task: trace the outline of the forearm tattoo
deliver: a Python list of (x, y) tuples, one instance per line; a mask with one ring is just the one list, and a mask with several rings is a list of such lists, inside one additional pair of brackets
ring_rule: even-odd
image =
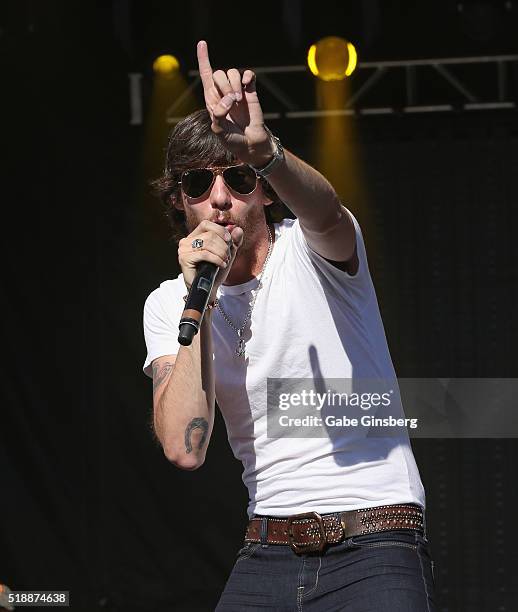
[(173, 364), (169, 362), (164, 362), (161, 366), (157, 363), (153, 364), (152, 368), (153, 372), (153, 395), (157, 389), (163, 382), (173, 368)]
[(194, 417), (190, 422), (187, 427), (185, 431), (185, 443), (186, 453), (188, 454), (192, 452), (192, 445), (191, 436), (192, 432), (196, 429), (202, 429), (202, 435), (198, 445), (198, 450), (201, 450), (206, 440), (208, 431), (208, 423), (206, 419), (202, 417)]

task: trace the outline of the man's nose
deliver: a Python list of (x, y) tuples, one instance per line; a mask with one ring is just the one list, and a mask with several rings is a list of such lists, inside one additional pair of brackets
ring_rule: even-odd
[(231, 194), (223, 179), (222, 175), (217, 175), (211, 190), (210, 198), (210, 202), (213, 207), (224, 210), (231, 207)]

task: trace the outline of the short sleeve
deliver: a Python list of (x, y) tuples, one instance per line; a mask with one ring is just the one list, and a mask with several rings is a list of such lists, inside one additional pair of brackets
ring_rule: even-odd
[(157, 358), (166, 355), (176, 355), (179, 349), (178, 336), (178, 325), (183, 308), (183, 301), (178, 288), (173, 285), (174, 281), (168, 281), (162, 285), (148, 296), (144, 306), (143, 320), (144, 334), (147, 350), (147, 354), (143, 369), (147, 376), (152, 377), (151, 363)]
[(355, 230), (356, 244), (356, 248), (359, 264), (357, 272), (353, 275), (345, 271), (338, 268), (329, 261), (311, 249), (306, 240), (299, 224), (296, 222), (296, 241), (298, 249), (304, 251), (314, 267), (318, 272), (321, 278), (325, 278), (330, 285), (341, 291), (345, 290), (362, 302), (371, 297), (373, 289), (372, 282), (369, 271), (366, 250), (360, 226), (358, 222), (352, 213), (346, 209), (353, 222)]

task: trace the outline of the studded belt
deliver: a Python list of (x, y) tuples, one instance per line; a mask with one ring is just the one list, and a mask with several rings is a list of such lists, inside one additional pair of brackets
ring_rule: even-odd
[(260, 542), (270, 544), (289, 545), (297, 555), (308, 552), (322, 551), (327, 544), (339, 543), (345, 539), (355, 536), (380, 532), (396, 529), (411, 529), (423, 534), (423, 511), (421, 507), (413, 504), (397, 504), (326, 514), (311, 512), (281, 518), (256, 516), (250, 520), (245, 537), (245, 542)]

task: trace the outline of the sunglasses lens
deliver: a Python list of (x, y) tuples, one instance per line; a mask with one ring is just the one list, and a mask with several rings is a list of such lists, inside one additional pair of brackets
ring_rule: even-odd
[(225, 181), (229, 187), (238, 193), (243, 195), (247, 195), (252, 193), (256, 187), (257, 179), (255, 172), (248, 165), (242, 165), (238, 166), (230, 167), (224, 170), (223, 175)]
[(183, 191), (188, 197), (197, 198), (203, 195), (211, 186), (213, 179), (213, 171), (206, 169), (193, 169), (183, 173), (181, 182)]

